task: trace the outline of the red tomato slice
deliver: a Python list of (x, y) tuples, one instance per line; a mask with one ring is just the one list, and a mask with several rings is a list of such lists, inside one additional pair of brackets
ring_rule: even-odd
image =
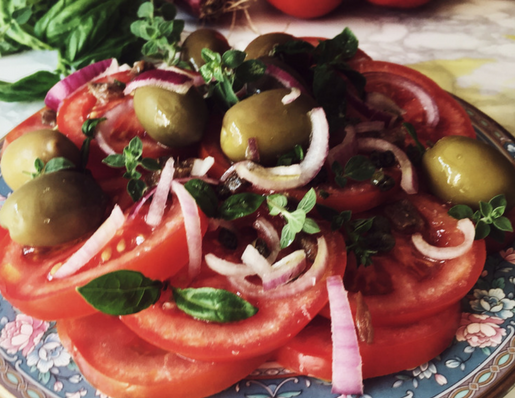
[[(140, 271), (150, 278), (163, 280), (173, 275), (188, 262), (187, 243), (183, 217), (179, 205), (176, 201), (167, 212), (161, 224), (153, 230), (144, 221), (145, 208), (133, 219), (128, 219), (115, 238), (78, 273), (66, 278), (49, 281), (47, 277), (50, 271), (68, 258), (81, 244), (74, 244), (62, 249), (24, 253), (24, 248), (6, 236), (0, 243), (2, 254), (0, 260), (0, 290), (3, 296), (16, 307), (25, 313), (39, 319), (50, 320), (87, 315), (96, 311), (77, 293), (76, 288), (103, 274), (122, 269), (127, 269)], [(204, 218), (202, 222), (205, 228), (207, 224)]]
[[(355, 309), (355, 293), (361, 291), (372, 316), (372, 322), (374, 326), (414, 322), (439, 312), (462, 299), (473, 286), (481, 274), (486, 258), (485, 241), (475, 241), (470, 251), (466, 254), (457, 258), (444, 261), (436, 261), (423, 257), (411, 242), (411, 235), (395, 233), (396, 245), (390, 252), (374, 256), (372, 265), (356, 267), (355, 263), (349, 261), (344, 278), (345, 286), (350, 293), (348, 298)], [(462, 242), (463, 236), (456, 226), (457, 220), (447, 214), (448, 207), (432, 196), (419, 194), (420, 195), (409, 195), (408, 199), (414, 204), (425, 221), (423, 235), (425, 240), (436, 246), (455, 246)]]
[[(440, 354), (452, 342), (460, 321), (461, 311), (458, 303), (441, 312), (412, 324), (397, 326), (383, 326), (374, 328), (374, 338), (371, 343), (359, 342), (359, 347), (362, 360), (363, 379), (381, 376), (416, 367), (430, 360)], [(296, 336), (276, 352), (275, 360), (284, 367), (300, 374), (308, 375), (327, 380), (332, 380), (332, 341), (330, 320), (322, 317), (317, 317)]]
[(136, 398), (164, 397), (173, 395), (174, 398), (199, 398), (209, 396), (225, 389), (246, 376), (264, 362), (266, 358), (261, 357), (231, 362), (221, 363), (194, 361), (183, 358), (173, 353), (158, 348), (141, 339), (132, 332), (117, 318), (98, 313), (87, 317), (59, 321), (57, 325), (59, 336), (64, 346), (72, 355), (81, 372), (90, 383), (105, 394), (115, 397)]
[[(367, 78), (366, 90), (370, 92), (379, 92), (393, 99), (396, 104), (406, 111), (404, 120), (413, 124), (422, 143), (430, 142), (434, 143), (439, 139), (448, 135), (461, 135), (476, 138), (475, 131), (465, 110), (447, 92), (442, 89), (433, 81), (419, 72), (405, 66), (381, 61), (365, 61), (354, 66)], [(413, 93), (402, 84), (401, 79), (407, 79), (426, 92), (435, 101), (439, 114), (439, 122), (433, 126), (426, 125), (426, 111), (423, 104), (414, 97)]]
[[(257, 314), (243, 321), (226, 323), (210, 323), (194, 319), (179, 310), (173, 305), (167, 305), (165, 310), (162, 302), (148, 309), (136, 314), (122, 317), (122, 321), (137, 334), (153, 344), (188, 357), (203, 360), (224, 361), (252, 357), (270, 352), (281, 346), (305, 326), (327, 302), (327, 294), (325, 283), (327, 276), (342, 272), (346, 261), (346, 253), (344, 241), (340, 234), (336, 232), (324, 233), (329, 251), (329, 261), (326, 271), (314, 286), (303, 292), (285, 298), (247, 299), (252, 304), (258, 308)], [(228, 282), (227, 278), (220, 275), (207, 276), (194, 282), (194, 287), (207, 286), (224, 289), (238, 293), (236, 289)]]

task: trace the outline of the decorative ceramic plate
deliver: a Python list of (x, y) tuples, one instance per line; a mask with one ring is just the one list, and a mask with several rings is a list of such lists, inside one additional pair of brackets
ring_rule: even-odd
[[(496, 397), (503, 394), (513, 384), (515, 363), (515, 249), (510, 247), (488, 258), (484, 270), (474, 289), (464, 301), (461, 325), (451, 346), (431, 361), (416, 368), (383, 377), (365, 380), (365, 398), (465, 398), (473, 396), (477, 398)], [(19, 312), (0, 296), (0, 396), (22, 398), (43, 398), (47, 397), (78, 398), (107, 397), (90, 385), (83, 377), (70, 356), (62, 346), (56, 332), (54, 323), (39, 321)], [(294, 375), (272, 363), (259, 369), (248, 378), (239, 382), (230, 388), (214, 396), (218, 398), (333, 398), (330, 383), (308, 377)], [(510, 134), (494, 121), (467, 103), (458, 99), (470, 116), (479, 138), (494, 146), (515, 164), (515, 144)], [(6, 196), (9, 190), (0, 176), (0, 195)]]

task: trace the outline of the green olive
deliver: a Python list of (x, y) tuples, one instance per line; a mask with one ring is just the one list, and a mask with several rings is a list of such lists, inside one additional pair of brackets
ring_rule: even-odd
[(249, 138), (256, 138), (261, 164), (274, 164), (280, 156), (293, 149), (295, 145), (307, 146), (311, 131), (311, 123), (307, 113), (317, 105), (312, 98), (303, 94), (292, 102), (286, 105), (281, 102), (282, 98), (292, 91), (284, 88), (265, 91), (247, 98), (238, 103), (228, 110), (223, 119), (220, 141), (221, 147), (226, 156), (233, 161), (245, 160)]
[(36, 159), (39, 158), (46, 163), (53, 158), (60, 157), (65, 157), (77, 166), (79, 165), (81, 156), (80, 151), (76, 145), (64, 135), (57, 130), (43, 129), (26, 133), (15, 140), (6, 147), (2, 155), (0, 166), (2, 174), (6, 183), (14, 191), (31, 179), (31, 174), (36, 172), (34, 165)]
[(12, 240), (20, 244), (30, 246), (52, 246), (75, 240), (97, 229), (103, 220), (106, 210), (107, 198), (95, 180), (84, 174), (74, 171), (59, 171), (51, 173), (44, 174), (28, 182), (15, 191), (9, 196), (0, 210), (0, 225), (8, 230)]
[(134, 99), (134, 108), (138, 119), (149, 135), (157, 141), (169, 147), (183, 147), (200, 141), (207, 123), (208, 111), (206, 104), (202, 96), (195, 88), (191, 88), (186, 94), (179, 94), (162, 88), (151, 86), (145, 86), (135, 90)]
[(186, 38), (181, 47), (181, 60), (190, 63), (193, 68), (198, 71), (205, 62), (202, 57), (201, 54), (202, 49), (207, 48), (215, 52), (222, 54), (230, 49), (230, 45), (228, 44), (227, 40), (222, 34), (215, 30), (206, 28), (204, 29), (199, 29), (193, 32)]
[(269, 33), (261, 35), (257, 37), (248, 44), (244, 51), (247, 54), (246, 59), (256, 59), (264, 56), (268, 56), (273, 55), (272, 53), (275, 47), (280, 44), (283, 44), (290, 41), (295, 40), (294, 36), (284, 33), (276, 32), (278, 33)]
[(454, 204), (464, 204), (476, 209), (480, 201), (487, 202), (495, 196), (501, 194), (505, 195), (510, 208), (515, 205), (515, 170), (511, 162), (493, 147), (483, 142), (471, 138), (460, 136), (448, 136), (441, 139), (430, 149), (425, 152), (422, 159), (423, 168), (431, 191), (437, 196)]

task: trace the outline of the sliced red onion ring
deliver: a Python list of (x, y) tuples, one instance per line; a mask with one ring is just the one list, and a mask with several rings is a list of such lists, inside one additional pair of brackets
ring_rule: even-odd
[(171, 186), (175, 170), (174, 166), (175, 162), (171, 156), (166, 162), (161, 172), (160, 177), (145, 220), (148, 225), (154, 227), (160, 224), (163, 217), (168, 197), (171, 190)]
[(250, 244), (248, 244), (241, 256), (243, 263), (253, 270), (255, 275), (256, 274), (262, 277), (262, 276), (270, 272), (272, 267), (265, 257), (260, 254), (257, 248)]
[(222, 275), (228, 276), (232, 276), (243, 277), (255, 274), (254, 270), (248, 266), (242, 263), (235, 263), (222, 259), (211, 253), (209, 253), (204, 256), (204, 259), (209, 268), (218, 273)]
[(195, 71), (183, 69), (176, 66), (168, 66), (165, 64), (158, 66), (158, 70), (163, 70), (170, 71), (188, 76), (192, 81), (194, 86), (197, 87), (205, 85), (205, 81), (200, 73)]
[(100, 75), (113, 63), (116, 62), (115, 66), (119, 66), (115, 59), (105, 59), (107, 60), (100, 61), (87, 66), (69, 75), (54, 85), (48, 92), (44, 101), (46, 105), (54, 111), (58, 111), (63, 100), (69, 96), (84, 85)]
[(384, 122), (386, 126), (390, 126), (398, 119), (398, 115), (380, 109), (374, 108), (357, 96), (349, 92), (347, 97), (349, 104), (353, 106), (356, 110), (368, 120), (375, 121), (380, 121)]
[(362, 395), (363, 391), (362, 364), (356, 332), (347, 293), (344, 288), (341, 276), (334, 275), (327, 278), (327, 286), (331, 319), (331, 329), (333, 350), (332, 355), (332, 393), (341, 394), (345, 396), (353, 394)]
[(260, 159), (260, 155), (259, 150), (257, 139), (254, 137), (249, 137), (248, 140), (247, 147), (245, 153), (245, 157), (249, 160), (253, 162), (259, 163)]
[(106, 120), (102, 121), (96, 126), (95, 133), (95, 138), (99, 146), (106, 155), (116, 154), (116, 152), (109, 144), (107, 140), (111, 133), (114, 129), (115, 124), (119, 119), (133, 110), (133, 99), (131, 98), (126, 101), (122, 101), (112, 108), (107, 111), (103, 116)]
[(377, 92), (368, 92), (366, 98), (366, 104), (375, 109), (384, 111), (392, 114), (398, 116), (400, 116), (406, 113), (406, 111), (398, 106), (391, 98), (381, 93)]
[(272, 289), (277, 288), (289, 282), (298, 276), (299, 276), (306, 266), (306, 254), (304, 250), (297, 250), (284, 257), (273, 265), (269, 271), (261, 276), (263, 288), (264, 291), (268, 291)]
[(109, 217), (104, 222), (82, 246), (66, 260), (60, 268), (55, 273), (47, 275), (49, 280), (54, 278), (59, 279), (69, 276), (75, 273), (90, 261), (93, 257), (99, 253), (106, 244), (114, 237), (116, 233), (123, 225), (125, 221), (125, 217), (122, 211), (118, 205), (115, 205)]
[(392, 73), (382, 72), (368, 72), (363, 74), (367, 78), (367, 83), (373, 83), (377, 81), (382, 82), (387, 81), (391, 84), (400, 88), (410, 91), (413, 96), (419, 101), (426, 113), (426, 124), (433, 128), (439, 123), (440, 117), (438, 107), (433, 97), (425, 89), (415, 82), (403, 76)]
[(151, 188), (153, 189), (148, 190), (143, 197), (140, 198), (132, 207), (128, 215), (128, 219), (130, 220), (135, 218), (140, 212), (143, 206), (150, 197), (155, 193), (156, 187)]
[(346, 164), (350, 158), (357, 154), (358, 150), (358, 147), (355, 128), (352, 126), (348, 126), (345, 128), (346, 134), (344, 138), (341, 143), (335, 146), (329, 150), (328, 155), (326, 161), (328, 167), (331, 168), (334, 162), (338, 162), (342, 165)]
[(301, 93), (305, 94), (309, 94), (303, 84), (302, 84), (295, 78), (290, 74), (281, 68), (277, 66), (272, 64), (268, 64), (266, 69), (265, 74), (271, 76), (286, 88), (294, 88), (299, 89)]
[(396, 146), (385, 140), (376, 138), (362, 138), (358, 140), (358, 149), (367, 152), (375, 150), (382, 151), (392, 151), (401, 169), (402, 174), (400, 186), (407, 194), (416, 194), (418, 191), (418, 181), (416, 171), (413, 165), (406, 154), (406, 153)]
[(214, 165), (215, 161), (214, 157), (209, 156), (203, 159), (195, 159), (193, 163), (193, 166), (191, 172), (191, 176), (200, 177), (205, 176), (211, 167)]
[(248, 297), (257, 298), (280, 298), (289, 297), (301, 293), (314, 286), (320, 279), (326, 270), (328, 262), (328, 252), (326, 239), (322, 236), (317, 239), (318, 248), (317, 249), (317, 255), (311, 267), (303, 274), (293, 281), (276, 289), (270, 290), (264, 290), (262, 286), (253, 283), (242, 277), (229, 277), (229, 282), (243, 294)]
[(287, 104), (291, 104), (294, 101), (301, 95), (301, 91), (299, 88), (293, 87), (292, 89), (291, 87), (291, 92), (283, 97), (281, 100), (282, 104), (287, 105)]
[(267, 257), (268, 263), (274, 263), (281, 249), (280, 244), (280, 238), (278, 232), (270, 222), (264, 218), (260, 217), (254, 222), (253, 227), (257, 230), (258, 234), (266, 243), (271, 254)]
[(144, 72), (140, 74), (129, 83), (126, 86), (123, 94), (128, 95), (138, 88), (146, 86), (154, 86), (162, 88), (181, 94), (185, 94), (193, 85), (193, 80), (188, 75), (169, 70), (153, 69)]
[(304, 185), (313, 179), (318, 173), (322, 167), (328, 153), (329, 143), (329, 128), (325, 113), (322, 108), (315, 108), (308, 113), (311, 120), (312, 128), (311, 141), (304, 158), (300, 164), (296, 164), (289, 166), (282, 166), (266, 168), (253, 162), (246, 161), (235, 163), (234, 169), (240, 177), (248, 181), (259, 188), (270, 190), (282, 190), (295, 188)]
[(176, 194), (179, 201), (184, 219), (187, 241), (188, 245), (189, 263), (188, 275), (192, 279), (200, 273), (202, 258), (202, 235), (200, 217), (198, 207), (195, 200), (182, 184), (172, 180), (172, 191)]
[(460, 245), (451, 247), (437, 247), (427, 243), (419, 232), (412, 235), (412, 241), (418, 251), (425, 256), (435, 260), (446, 260), (459, 257), (467, 253), (471, 249), (474, 242), (475, 234), (475, 228), (473, 222), (469, 219), (460, 219), (457, 224), (457, 228), (464, 234), (464, 240)]

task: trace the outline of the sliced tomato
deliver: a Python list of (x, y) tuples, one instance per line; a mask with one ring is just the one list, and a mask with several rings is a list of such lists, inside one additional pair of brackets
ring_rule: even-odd
[(220, 135), (223, 115), (213, 114), (210, 119), (206, 132), (199, 146), (199, 158), (205, 158), (209, 156), (214, 158), (215, 162), (208, 172), (209, 176), (219, 179), (231, 165), (231, 161), (224, 154), (221, 149), (220, 142)]
[[(395, 246), (390, 252), (376, 255), (372, 257), (373, 264), (367, 267), (359, 266), (349, 260), (344, 279), (352, 306), (356, 307), (356, 292), (361, 291), (372, 316), (373, 326), (407, 323), (414, 322), (439, 312), (462, 299), (473, 286), (481, 274), (486, 258), (485, 240), (475, 241), (469, 252), (460, 257), (443, 261), (438, 261), (426, 258), (416, 249), (411, 240), (411, 235), (393, 232), (396, 242)], [(423, 233), (424, 239), (434, 246), (456, 246), (462, 242), (463, 236), (456, 226), (457, 220), (446, 214), (449, 207), (430, 195), (419, 194), (406, 196), (417, 209), (425, 221)]]
[[(249, 358), (269, 352), (281, 346), (305, 326), (327, 302), (327, 294), (325, 283), (327, 276), (342, 272), (346, 261), (346, 254), (344, 240), (338, 232), (326, 232), (325, 236), (329, 253), (329, 258), (326, 270), (316, 284), (305, 291), (282, 298), (265, 297), (257, 299), (247, 297), (230, 283), (226, 277), (207, 273), (192, 284), (193, 287), (208, 286), (228, 290), (240, 295), (258, 308), (257, 314), (243, 321), (226, 323), (209, 323), (192, 318), (169, 303), (163, 309), (163, 302), (139, 313), (122, 317), (122, 321), (137, 334), (144, 339), (163, 348), (194, 359), (224, 361), (242, 358)], [(231, 261), (239, 261), (228, 255), (226, 258)]]
[[(405, 66), (382, 61), (366, 61), (355, 64), (354, 67), (367, 78), (366, 91), (371, 92), (379, 92), (389, 97), (407, 113), (403, 115), (404, 120), (410, 123), (415, 127), (419, 140), (423, 143), (430, 142), (434, 143), (439, 139), (448, 135), (461, 135), (476, 138), (475, 131), (465, 110), (453, 99), (451, 95), (441, 88), (432, 80), (421, 73)], [(433, 125), (427, 123), (428, 108), (414, 95), (412, 90), (407, 89), (404, 79), (406, 79), (418, 89), (426, 93), (428, 98), (432, 99), (438, 111), (438, 121)]]
[(266, 358), (260, 357), (231, 362), (221, 363), (193, 361), (156, 347), (138, 337), (116, 318), (98, 313), (87, 317), (63, 320), (57, 323), (58, 334), (64, 346), (72, 355), (81, 372), (92, 385), (109, 396), (131, 398), (165, 397), (171, 394), (176, 398), (201, 398), (222, 391), (246, 376), (264, 362)]
[[(362, 373), (364, 379), (381, 376), (413, 368), (429, 361), (444, 351), (453, 340), (456, 331), (460, 324), (461, 309), (458, 303), (441, 312), (412, 324), (397, 326), (382, 326), (374, 328), (373, 339), (372, 343), (359, 342), (360, 353), (362, 360)], [(332, 380), (332, 341), (330, 319), (318, 316), (296, 336), (276, 352), (275, 359), (279, 364), (297, 373), (312, 376), (326, 380)]]
[[(122, 269), (127, 269), (140, 271), (150, 278), (164, 280), (173, 275), (188, 262), (187, 242), (183, 216), (179, 205), (176, 201), (167, 211), (162, 223), (153, 230), (144, 222), (145, 207), (134, 217), (129, 217), (114, 239), (108, 242), (102, 251), (97, 255), (77, 273), (67, 278), (48, 280), (48, 275), (80, 247), (80, 243), (61, 248), (29, 252), (24, 252), (24, 247), (14, 242), (7, 236), (0, 243), (2, 254), (0, 260), (0, 290), (3, 296), (21, 311), (38, 319), (49, 320), (87, 315), (96, 311), (77, 293), (76, 288), (103, 274)], [(207, 223), (202, 215), (204, 230)]]

